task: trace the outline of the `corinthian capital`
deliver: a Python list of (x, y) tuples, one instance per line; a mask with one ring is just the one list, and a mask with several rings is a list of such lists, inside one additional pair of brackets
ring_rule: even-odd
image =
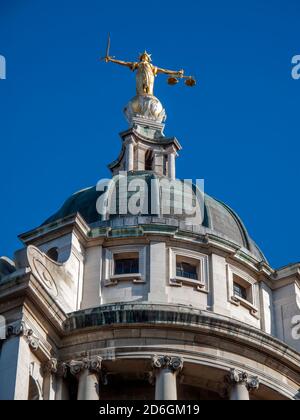
[(156, 369), (168, 369), (174, 372), (178, 372), (182, 370), (183, 366), (183, 359), (180, 357), (174, 356), (176, 357), (168, 356), (161, 356), (155, 355), (152, 359), (152, 367)]
[(259, 388), (259, 379), (258, 377), (250, 376), (247, 372), (239, 371), (235, 369), (231, 369), (229, 374), (225, 378), (227, 383), (231, 385), (240, 384), (244, 384), (247, 388), (249, 391), (256, 390)]
[(80, 374), (83, 370), (87, 369), (91, 372), (96, 373), (100, 373), (101, 371), (102, 362), (102, 358), (98, 356), (97, 356), (90, 359), (86, 358), (81, 361), (71, 361), (70, 364), (70, 370), (71, 374), (76, 375)]
[(52, 358), (46, 362), (43, 366), (43, 372), (47, 374), (56, 374), (57, 372), (58, 367), (58, 363), (57, 359), (53, 358)]

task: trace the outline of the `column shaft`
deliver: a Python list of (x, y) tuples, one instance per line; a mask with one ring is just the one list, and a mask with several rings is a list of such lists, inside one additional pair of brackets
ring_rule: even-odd
[(155, 400), (177, 400), (177, 374), (182, 370), (183, 366), (183, 360), (181, 357), (173, 356), (161, 356), (155, 355), (152, 359), (152, 366), (154, 370), (155, 380)]
[(78, 393), (78, 395), (77, 399), (80, 400), (99, 400), (99, 386), (97, 374), (94, 373), (89, 371), (88, 369), (84, 369), (79, 378)]
[(230, 400), (235, 401), (237, 400), (248, 401), (250, 400), (249, 392), (247, 388), (246, 384), (242, 383), (239, 383), (232, 385), (230, 392)]
[(155, 395), (155, 400), (177, 400), (177, 392), (176, 373), (168, 369), (161, 369), (157, 374), (156, 378)]
[(126, 158), (127, 171), (133, 171), (134, 169), (134, 146), (133, 142), (129, 142), (127, 145), (126, 154), (127, 160)]
[(176, 178), (176, 174), (175, 159), (175, 155), (174, 153), (170, 153), (168, 159), (168, 173), (169, 177), (171, 180), (175, 180)]

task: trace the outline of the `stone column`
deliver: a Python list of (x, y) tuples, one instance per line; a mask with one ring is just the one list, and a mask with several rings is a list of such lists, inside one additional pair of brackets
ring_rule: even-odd
[(168, 175), (171, 180), (175, 180), (176, 178), (176, 171), (175, 158), (176, 156), (174, 152), (168, 155)]
[(126, 145), (126, 170), (129, 172), (134, 170), (134, 141), (131, 139), (129, 139)]
[(240, 400), (245, 401), (250, 400), (250, 392), (259, 388), (259, 379), (256, 377), (250, 377), (246, 372), (242, 372), (235, 369), (231, 369), (230, 373), (226, 377), (226, 382), (230, 385), (229, 398), (231, 400)]
[(152, 360), (152, 366), (154, 370), (155, 378), (155, 400), (177, 400), (177, 380), (176, 382), (177, 374), (183, 369), (183, 359), (179, 357), (163, 356), (154, 356)]
[(99, 374), (101, 371), (102, 357), (96, 357), (91, 359), (85, 359), (82, 361), (72, 361), (70, 364), (70, 369), (72, 374), (79, 378), (78, 389), (77, 400), (99, 400)]

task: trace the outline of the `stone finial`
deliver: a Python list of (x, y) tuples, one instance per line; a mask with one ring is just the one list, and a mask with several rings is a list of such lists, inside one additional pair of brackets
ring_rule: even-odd
[(178, 372), (182, 370), (183, 366), (183, 359), (180, 357), (174, 356), (176, 357), (168, 356), (161, 356), (155, 355), (152, 359), (152, 367), (155, 369), (168, 369), (174, 372)]
[(241, 371), (236, 370), (238, 369), (231, 369), (229, 374), (227, 375), (225, 379), (227, 383), (231, 385), (238, 384), (244, 384), (247, 388), (250, 391), (257, 390), (259, 387), (259, 378), (257, 377), (252, 376), (251, 378), (247, 372)]
[(88, 369), (91, 372), (96, 373), (100, 373), (101, 371), (102, 362), (102, 358), (98, 356), (97, 356), (90, 359), (86, 358), (81, 361), (71, 361), (70, 364), (70, 370), (71, 374), (75, 375), (75, 376), (81, 373), (84, 369)]

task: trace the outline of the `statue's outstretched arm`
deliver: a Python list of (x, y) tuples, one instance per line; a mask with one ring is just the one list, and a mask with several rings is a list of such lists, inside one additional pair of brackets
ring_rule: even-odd
[(120, 60), (115, 59), (111, 57), (106, 57), (106, 62), (110, 62), (124, 66), (132, 69), (134, 65), (135, 64), (131, 62), (127, 62)]
[(176, 71), (169, 70), (161, 68), (157, 68), (157, 73), (169, 75), (179, 76), (180, 77), (184, 75), (184, 70)]

